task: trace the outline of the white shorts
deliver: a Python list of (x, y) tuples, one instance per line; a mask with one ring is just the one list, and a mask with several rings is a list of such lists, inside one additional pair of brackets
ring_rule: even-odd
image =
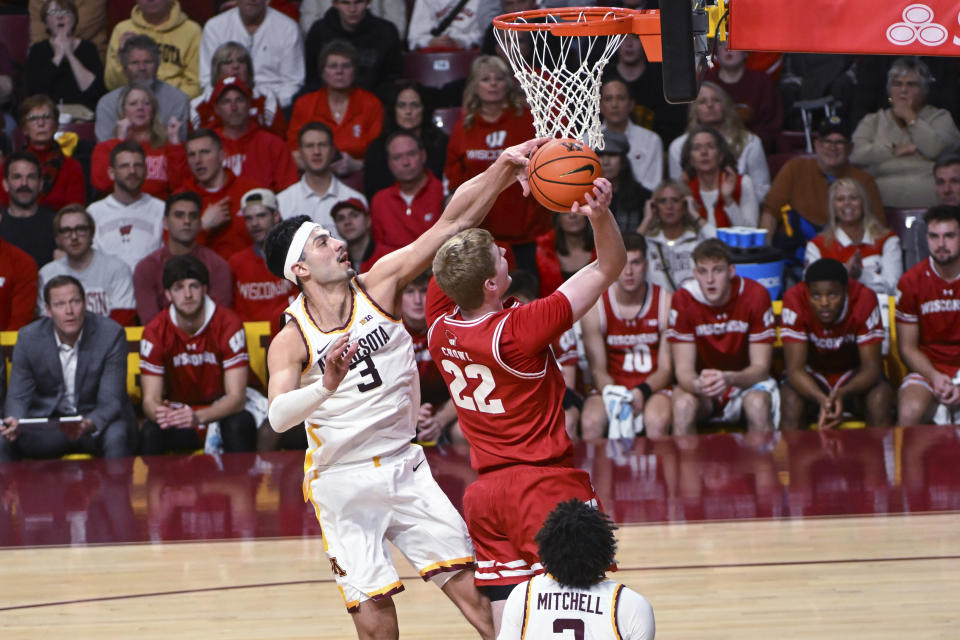
[[(933, 418), (934, 424), (943, 425), (960, 424), (960, 407), (951, 407), (938, 402)], [(901, 384), (901, 388), (911, 385), (916, 385), (924, 387), (932, 394), (934, 394), (934, 390), (930, 381), (924, 376), (913, 371), (906, 376)], [(960, 371), (954, 379), (955, 385), (960, 381)]]
[(721, 421), (725, 423), (736, 423), (742, 418), (743, 397), (750, 391), (760, 391), (768, 393), (771, 397), (771, 419), (774, 429), (779, 429), (780, 421), (780, 399), (779, 388), (774, 378), (768, 378), (757, 383), (746, 389), (732, 389), (726, 394), (721, 408), (722, 414)]
[(397, 547), (426, 581), (439, 572), (457, 571), (474, 566), (474, 551), (464, 521), (434, 480), (422, 447), (412, 445), (389, 457), (324, 469), (310, 484), (310, 495), (324, 538), (324, 547), (348, 610), (354, 612), (364, 600), (385, 598), (403, 590), (387, 540)]

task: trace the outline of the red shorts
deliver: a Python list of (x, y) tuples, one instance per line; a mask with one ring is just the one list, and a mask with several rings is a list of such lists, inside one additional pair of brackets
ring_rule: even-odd
[(537, 545), (534, 539), (546, 518), (558, 503), (574, 498), (599, 506), (588, 472), (573, 468), (528, 466), (523, 465), (510, 467), (483, 474), (465, 490), (463, 502), (465, 520), (475, 547), (476, 564), (475, 581), (477, 586), (511, 585), (520, 583), (544, 571), (539, 561)]

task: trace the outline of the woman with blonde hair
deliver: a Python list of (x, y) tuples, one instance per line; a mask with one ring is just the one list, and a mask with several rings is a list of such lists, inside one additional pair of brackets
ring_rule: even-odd
[(860, 182), (852, 178), (838, 178), (831, 186), (828, 192), (829, 221), (823, 232), (814, 237), (806, 246), (805, 264), (809, 265), (821, 258), (833, 258), (844, 264), (852, 278), (878, 293), (891, 295), (896, 293), (897, 284), (903, 272), (903, 261), (900, 241), (897, 235), (882, 225), (872, 210), (869, 196)]
[(681, 157), (685, 143), (691, 132), (696, 126), (708, 126), (720, 132), (733, 152), (736, 159), (736, 170), (738, 174), (750, 176), (758, 202), (762, 202), (770, 186), (770, 174), (761, 140), (744, 126), (729, 95), (717, 84), (708, 81), (702, 83), (697, 99), (689, 106), (687, 131), (670, 144), (668, 155), (669, 174), (671, 179), (678, 180), (683, 176)]
[[(515, 145), (534, 137), (533, 121), (522, 94), (505, 62), (499, 56), (480, 56), (473, 62), (464, 92), (462, 117), (454, 125), (447, 148), (447, 157), (444, 172), (451, 191), (491, 165), (505, 148)], [(489, 231), (499, 243), (511, 245), (518, 267), (537, 274), (536, 238), (550, 229), (550, 215), (531, 198), (524, 198), (520, 184), (516, 183), (500, 194), (482, 226)]]
[(716, 229), (699, 215), (696, 203), (688, 187), (681, 182), (666, 180), (656, 187), (651, 198), (647, 201), (643, 221), (636, 231), (646, 237), (648, 243), (647, 256), (649, 262), (648, 281), (672, 292), (686, 279), (693, 276), (692, 251), (702, 240), (716, 236)]
[(145, 86), (127, 86), (121, 94), (118, 104), (118, 118), (113, 138), (99, 143), (94, 148), (91, 164), (91, 184), (102, 193), (113, 191), (114, 183), (108, 172), (111, 152), (121, 141), (135, 141), (143, 148), (146, 158), (145, 181), (142, 187), (143, 192), (160, 199), (164, 200), (179, 187), (186, 170), (186, 153), (181, 138), (182, 123), (174, 117), (162, 124), (157, 117), (158, 103), (152, 91)]

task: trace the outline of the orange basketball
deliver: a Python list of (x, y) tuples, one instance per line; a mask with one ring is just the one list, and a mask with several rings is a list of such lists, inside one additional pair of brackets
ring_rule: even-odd
[(594, 179), (602, 176), (599, 159), (593, 150), (578, 140), (567, 138), (553, 140), (541, 146), (533, 155), (528, 166), (528, 179), (531, 192), (538, 202), (548, 209), (557, 212), (569, 212), (575, 201), (585, 205), (584, 194), (592, 189)]

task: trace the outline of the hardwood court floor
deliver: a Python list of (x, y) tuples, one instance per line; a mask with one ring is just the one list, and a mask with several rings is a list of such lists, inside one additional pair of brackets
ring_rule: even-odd
[[(631, 525), (620, 528), (619, 580), (645, 594), (654, 605), (659, 638), (767, 639), (772, 638), (956, 638), (960, 627), (960, 513)], [(4, 639), (39, 638), (57, 630), (72, 638), (231, 638), (351, 638), (353, 629), (324, 560), (319, 538), (5, 549), (0, 554), (0, 634)], [(419, 580), (411, 567), (396, 553), (407, 591), (396, 597), (403, 638), (472, 638), (476, 636), (438, 589)]]

